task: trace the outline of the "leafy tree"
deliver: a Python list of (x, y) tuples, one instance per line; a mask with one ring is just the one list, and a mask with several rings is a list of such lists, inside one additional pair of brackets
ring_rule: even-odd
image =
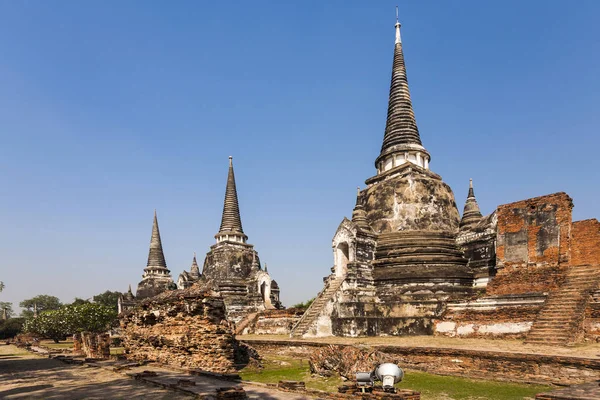
[(67, 336), (79, 332), (88, 332), (99, 333), (107, 331), (114, 324), (117, 319), (117, 312), (111, 308), (97, 303), (87, 303), (79, 305), (68, 305), (56, 310), (47, 311), (43, 312), (36, 317), (29, 318), (25, 321), (24, 330), (30, 333), (34, 333), (53, 340), (57, 342), (63, 339)]
[(30, 299), (20, 302), (20, 307), (24, 309), (21, 314), (24, 317), (32, 317), (34, 313), (34, 307), (38, 307), (37, 308), (38, 313), (45, 311), (52, 310), (56, 310), (60, 308), (62, 304), (58, 298), (54, 296), (46, 295), (39, 295)]
[(72, 327), (69, 321), (64, 316), (62, 310), (52, 310), (40, 313), (37, 317), (30, 317), (26, 319), (23, 328), (25, 332), (32, 333), (54, 340), (57, 343), (68, 335), (72, 333)]
[(296, 308), (305, 310), (308, 309), (315, 299), (314, 297), (304, 302), (298, 303), (292, 306), (292, 308)]
[(5, 321), (0, 322), (0, 339), (4, 339), (11, 338), (15, 336), (21, 332), (25, 319), (23, 318), (12, 318)]
[(108, 307), (112, 307), (116, 312), (118, 309), (118, 298), (123, 294), (117, 291), (112, 292), (107, 290), (103, 293), (93, 296), (93, 301), (96, 303), (101, 304)]
[(74, 306), (76, 305), (80, 305), (89, 303), (89, 301), (85, 299), (83, 299), (76, 297), (72, 303), (70, 305)]
[(4, 309), (6, 309), (7, 316), (10, 317), (14, 315), (14, 312), (12, 308), (12, 303), (8, 302), (0, 302), (0, 317), (2, 317), (4, 312)]

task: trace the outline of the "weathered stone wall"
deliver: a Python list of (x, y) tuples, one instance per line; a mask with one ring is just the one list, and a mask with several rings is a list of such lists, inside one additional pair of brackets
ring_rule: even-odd
[(257, 271), (260, 264), (258, 254), (254, 249), (252, 245), (232, 242), (222, 242), (211, 246), (211, 250), (207, 253), (203, 267), (202, 275), (208, 279), (212, 279), (217, 283), (224, 280), (233, 279), (247, 279), (252, 278)]
[(481, 310), (468, 309), (456, 311), (450, 311), (445, 314), (443, 319), (435, 321), (435, 334), (453, 337), (464, 337), (515, 338), (520, 339), (524, 338), (530, 329), (541, 306), (524, 306), (502, 307), (497, 307), (493, 309)]
[(496, 295), (553, 291), (564, 282), (564, 273), (571, 260), (571, 221), (572, 199), (563, 192), (499, 206), (497, 210), (497, 240), (496, 257), (497, 273), (488, 286), (486, 293)]
[(123, 345), (128, 358), (136, 360), (148, 360), (172, 365), (222, 373), (233, 371), (234, 353), (236, 342), (229, 324), (226, 319), (225, 307), (222, 298), (215, 293), (196, 285), (191, 288), (183, 290), (170, 291), (144, 301), (132, 310), (121, 315), (120, 320), (122, 331)]
[(394, 173), (378, 175), (366, 181), (368, 187), (364, 192), (364, 206), (368, 223), (375, 233), (394, 232), (408, 230), (423, 231), (446, 231), (453, 232), (458, 230), (460, 217), (451, 188), (437, 174), (407, 164), (405, 167)]
[(571, 263), (574, 265), (583, 265), (587, 264), (594, 265), (600, 265), (600, 222), (595, 219), (587, 219), (589, 220), (577, 221), (572, 224), (572, 254)]
[(485, 288), (496, 272), (496, 250), (497, 228), (497, 214), (495, 212), (483, 218), (475, 225), (461, 228), (456, 240), (468, 261), (468, 267), (471, 268), (474, 274), (474, 286), (480, 288)]

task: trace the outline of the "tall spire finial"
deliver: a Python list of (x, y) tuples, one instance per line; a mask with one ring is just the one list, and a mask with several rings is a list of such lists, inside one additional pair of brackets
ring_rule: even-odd
[(401, 25), (399, 22), (398, 6), (396, 6), (396, 22), (395, 26), (396, 30), (396, 38), (395, 42), (396, 44), (401, 43), (401, 39), (400, 30)]
[(430, 155), (422, 145), (412, 105), (408, 83), (402, 43), (400, 33), (400, 23), (398, 19), (395, 25), (396, 37), (393, 61), (385, 132), (380, 154), (374, 162), (379, 175), (405, 162), (405, 160), (426, 170), (429, 170)]
[(243, 232), (239, 208), (235, 179), (234, 170), (232, 162), (232, 156), (229, 156), (229, 167), (224, 204), (221, 225), (219, 231), (215, 236), (219, 242), (224, 240), (235, 241), (245, 243), (248, 237)]
[(167, 269), (167, 267), (164, 255), (157, 217), (157, 212), (155, 208), (154, 215), (150, 245), (147, 266), (145, 270), (149, 271), (157, 269)]

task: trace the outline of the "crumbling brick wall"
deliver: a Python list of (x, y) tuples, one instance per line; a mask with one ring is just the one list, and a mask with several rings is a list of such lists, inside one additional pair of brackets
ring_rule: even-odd
[(498, 223), (496, 258), (497, 274), (488, 286), (487, 293), (495, 295), (516, 294), (553, 291), (564, 282), (564, 273), (571, 260), (571, 241), (572, 199), (564, 192), (548, 195), (499, 206), (497, 211)]
[(589, 220), (577, 221), (572, 224), (572, 238), (571, 263), (574, 265), (583, 265), (587, 264), (594, 265), (600, 265), (600, 222), (595, 219), (587, 219)]
[(299, 321), (304, 311), (300, 309), (290, 308), (291, 309), (273, 310), (268, 310), (260, 312), (254, 324), (249, 327), (249, 333), (254, 334), (288, 334), (291, 332), (291, 328)]
[(120, 321), (124, 346), (127, 358), (138, 360), (148, 360), (172, 365), (221, 373), (233, 371), (236, 342), (231, 328), (226, 319), (225, 306), (221, 297), (216, 293), (197, 285), (184, 290), (169, 291), (144, 301), (134, 309), (123, 314)]
[[(572, 265), (596, 265), (600, 269), (600, 222), (594, 218), (586, 220), (574, 222), (572, 228)], [(585, 311), (583, 327), (583, 333), (586, 340), (600, 341), (600, 287), (590, 295), (590, 298)]]
[(99, 333), (83, 332), (81, 333), (73, 334), (73, 353), (83, 353), (87, 358), (106, 359), (110, 357), (110, 336), (105, 333), (97, 334)]

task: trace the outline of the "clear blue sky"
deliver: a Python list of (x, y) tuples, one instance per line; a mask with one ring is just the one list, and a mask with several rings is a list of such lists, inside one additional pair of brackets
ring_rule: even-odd
[[(16, 303), (39, 293), (55, 295), (65, 301), (137, 285), (146, 263), (153, 212), (157, 208), (166, 258), (174, 277), (190, 266), (193, 250), (203, 259), (219, 228), (229, 155), (234, 159), (244, 229), (281, 288), (285, 305), (314, 297), (333, 263), (330, 241), (342, 217), (351, 215), (357, 186), (372, 175), (383, 137), (393, 51), (396, 1), (241, 1), (237, 2), (159, 1), (5, 1), (0, 1), (0, 278), (7, 286), (0, 299)], [(470, 178), (474, 178), (476, 194), (483, 213), (491, 213), (499, 204), (564, 190), (574, 198), (574, 220), (598, 217), (600, 100), (600, 1), (455, 1), (405, 1), (400, 4), (403, 43), (415, 111), (423, 143), (432, 156), (431, 166), (453, 189), (461, 212)]]

